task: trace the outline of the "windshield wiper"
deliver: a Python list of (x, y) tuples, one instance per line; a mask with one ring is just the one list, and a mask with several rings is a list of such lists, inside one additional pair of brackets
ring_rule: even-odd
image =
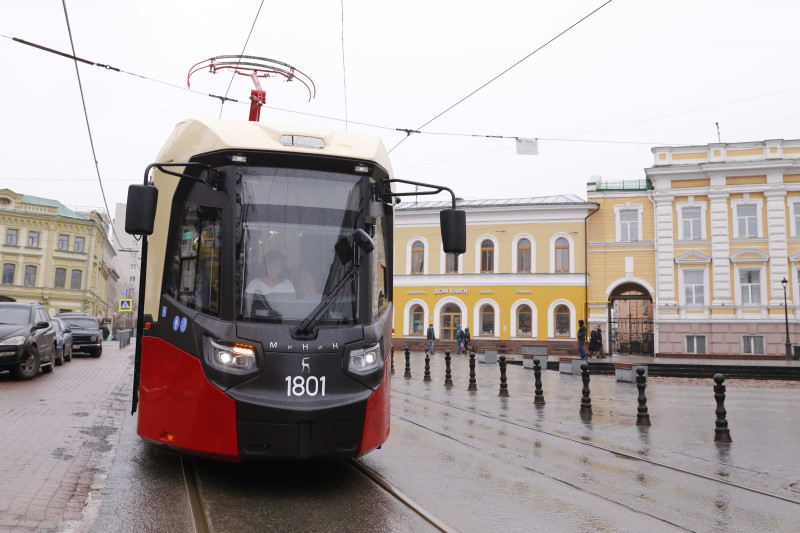
[(323, 315), (336, 300), (344, 288), (350, 282), (354, 281), (360, 273), (360, 265), (352, 265), (343, 277), (331, 291), (311, 313), (297, 326), (293, 330), (294, 337), (309, 337), (313, 329), (320, 321)]

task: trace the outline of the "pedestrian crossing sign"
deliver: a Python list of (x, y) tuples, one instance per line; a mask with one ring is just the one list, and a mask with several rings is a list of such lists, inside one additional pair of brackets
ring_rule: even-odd
[(119, 304), (119, 311), (124, 312), (131, 312), (132, 310), (132, 299), (120, 299)]

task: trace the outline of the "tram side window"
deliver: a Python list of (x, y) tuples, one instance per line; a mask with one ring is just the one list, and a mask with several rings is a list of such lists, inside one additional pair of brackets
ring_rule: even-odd
[(373, 319), (377, 319), (387, 306), (389, 297), (387, 269), (387, 263), (385, 243), (385, 226), (383, 217), (376, 218), (374, 241), (375, 245), (373, 251), (373, 284), (372, 291), (373, 313)]
[(179, 227), (170, 269), (169, 281), (167, 292), (181, 303), (189, 307), (214, 316), (219, 316), (219, 294), (220, 272), (221, 230), (222, 211), (218, 208), (205, 206), (192, 203), (186, 203)]

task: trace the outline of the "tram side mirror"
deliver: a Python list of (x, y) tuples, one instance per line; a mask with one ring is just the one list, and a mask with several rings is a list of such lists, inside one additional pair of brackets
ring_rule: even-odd
[(154, 222), (158, 196), (158, 192), (156, 188), (152, 186), (138, 185), (130, 185), (128, 189), (126, 212), (125, 229), (126, 233), (133, 235), (152, 235), (154, 228)]
[(371, 252), (374, 248), (374, 243), (371, 237), (362, 229), (356, 229), (351, 235), (340, 238), (334, 247), (336, 255), (342, 264), (347, 264), (353, 261), (354, 257), (354, 246), (356, 246), (365, 253)]
[(466, 214), (464, 210), (448, 209), (440, 211), (440, 221), (442, 242), (445, 253), (456, 254), (463, 254), (466, 250)]

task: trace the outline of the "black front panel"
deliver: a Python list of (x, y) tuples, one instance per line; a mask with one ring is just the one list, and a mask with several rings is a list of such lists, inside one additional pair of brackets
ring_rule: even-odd
[(340, 420), (317, 422), (302, 422), (295, 424), (283, 424), (260, 422), (238, 422), (238, 431), (241, 459), (252, 459), (267, 458), (271, 459), (345, 456), (350, 457), (357, 455), (360, 449), (364, 419)]

